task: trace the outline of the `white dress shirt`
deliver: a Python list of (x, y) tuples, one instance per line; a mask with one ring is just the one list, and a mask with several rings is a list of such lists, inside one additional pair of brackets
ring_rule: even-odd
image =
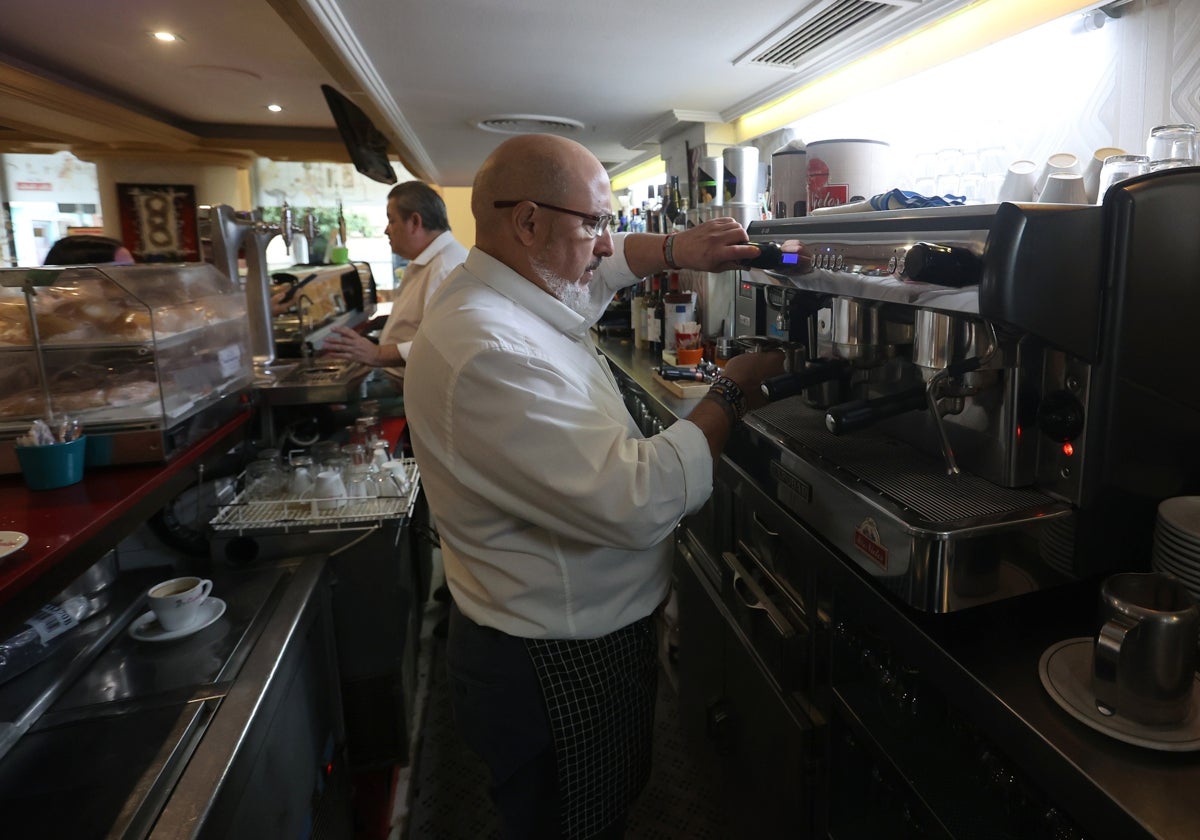
[[(407, 361), (413, 338), (422, 321), (429, 301), (452, 271), (466, 258), (467, 249), (455, 239), (450, 231), (445, 231), (437, 237), (405, 268), (399, 292), (393, 300), (391, 312), (380, 334), (380, 346), (395, 345), (403, 359)], [(385, 372), (394, 378), (403, 380), (405, 367), (384, 367)]]
[[(588, 321), (483, 251), (474, 248), (431, 305), (413, 345), (405, 390), (406, 412), (423, 485), (440, 532), (447, 583), (460, 610), (474, 622), (523, 638), (596, 638), (649, 615), (668, 593), (674, 529), (682, 517), (697, 510), (712, 492), (712, 460), (707, 441), (696, 425), (680, 420), (660, 434), (646, 439), (628, 412), (607, 362), (592, 342)], [(605, 260), (590, 283), (593, 299), (606, 305), (617, 289), (636, 281), (623, 257), (623, 236), (617, 236), (614, 256)]]

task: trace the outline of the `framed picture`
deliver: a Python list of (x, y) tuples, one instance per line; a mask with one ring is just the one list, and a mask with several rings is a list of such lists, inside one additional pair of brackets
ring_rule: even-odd
[(197, 207), (194, 187), (190, 185), (127, 184), (117, 183), (122, 241), (138, 262), (191, 262), (200, 260)]

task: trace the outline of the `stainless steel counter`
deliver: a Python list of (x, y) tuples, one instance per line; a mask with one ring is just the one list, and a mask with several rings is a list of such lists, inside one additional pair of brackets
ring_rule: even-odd
[(699, 402), (699, 398), (685, 399), (678, 396), (653, 378), (652, 372), (654, 368), (661, 363), (661, 359), (653, 357), (648, 351), (635, 349), (632, 339), (595, 337), (596, 344), (618, 371), (638, 386), (648, 399), (650, 406), (660, 418), (685, 418)]
[[(213, 595), (226, 601), (222, 618), (191, 636), (168, 642), (136, 641), (124, 631), (144, 609), (145, 574), (137, 574), (116, 583), (111, 605), (79, 629), (85, 647), (69, 650), (4, 687), (0, 695), (0, 710), (21, 709), (33, 685), (50, 703), (0, 762), (0, 809), (5, 815), (4, 835), (18, 837), (50, 835), (89, 838), (298, 836), (317, 819), (319, 791), (336, 788), (325, 768), (335, 765), (343, 778), (344, 762), (333, 751), (343, 744), (324, 557), (215, 575)], [(266, 820), (286, 834), (256, 833)], [(291, 760), (270, 769), (262, 765), (285, 753)], [(265, 781), (274, 794), (256, 803)], [(348, 828), (347, 805), (340, 819)]]

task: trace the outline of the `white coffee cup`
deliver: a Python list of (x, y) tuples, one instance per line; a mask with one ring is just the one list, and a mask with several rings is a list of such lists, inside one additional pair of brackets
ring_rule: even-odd
[(1071, 153), (1061, 152), (1050, 155), (1042, 169), (1035, 184), (1033, 194), (1033, 202), (1041, 201), (1041, 194), (1045, 187), (1050, 176), (1054, 174), (1082, 174), (1081, 165), (1078, 157)]
[(1029, 202), (1033, 200), (1033, 190), (1036, 179), (1037, 164), (1033, 161), (1024, 159), (1012, 162), (1009, 166), (997, 194), (997, 200), (1001, 202)]
[(197, 622), (200, 614), (200, 607), (210, 594), (212, 587), (211, 580), (193, 576), (183, 576), (164, 581), (150, 588), (147, 594), (148, 603), (163, 630), (172, 631), (184, 629)]
[(317, 474), (312, 492), (315, 506), (321, 510), (333, 510), (345, 506), (347, 502), (347, 491), (341, 473), (335, 470), (323, 470)]
[(1112, 156), (1128, 154), (1125, 150), (1117, 147), (1103, 147), (1094, 151), (1092, 156), (1088, 161), (1084, 171), (1084, 184), (1088, 203), (1093, 204), (1097, 203), (1099, 197), (1098, 193), (1099, 187), (1100, 175), (1105, 159)]
[(1065, 173), (1053, 173), (1048, 178), (1038, 199), (1038, 203), (1073, 204), (1088, 204), (1087, 196), (1082, 175)]

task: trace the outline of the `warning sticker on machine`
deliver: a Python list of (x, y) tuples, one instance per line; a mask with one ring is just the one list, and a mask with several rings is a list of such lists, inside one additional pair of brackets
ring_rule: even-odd
[(857, 549), (886, 571), (888, 564), (888, 549), (882, 544), (878, 527), (872, 518), (868, 517), (861, 522), (855, 529), (854, 538), (854, 544)]

